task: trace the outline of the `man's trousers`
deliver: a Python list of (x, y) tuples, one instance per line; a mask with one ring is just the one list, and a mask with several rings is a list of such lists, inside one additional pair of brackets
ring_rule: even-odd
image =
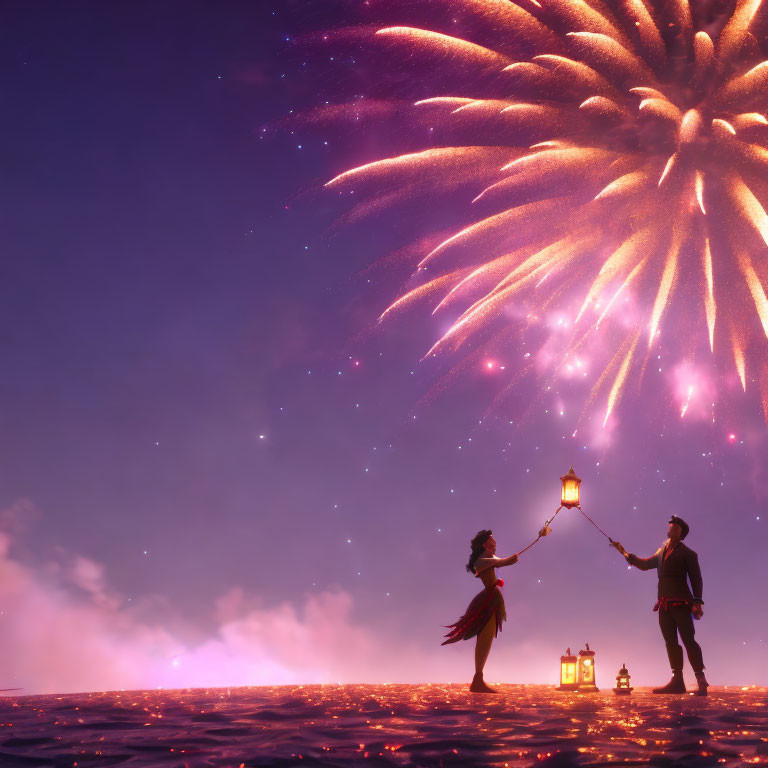
[(659, 625), (664, 638), (671, 667), (674, 673), (682, 673), (683, 665), (683, 649), (678, 643), (678, 633), (686, 649), (689, 661), (695, 673), (701, 672), (704, 668), (701, 648), (694, 638), (695, 632), (690, 606), (682, 605), (659, 610)]

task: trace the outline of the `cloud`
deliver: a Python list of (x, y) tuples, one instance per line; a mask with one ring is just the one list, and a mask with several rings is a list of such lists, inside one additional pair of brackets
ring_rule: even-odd
[(34, 504), (28, 499), (22, 498), (15, 501), (7, 507), (0, 510), (0, 530), (16, 535), (26, 531), (28, 524), (32, 522), (40, 517), (39, 513)]
[(164, 620), (147, 618), (153, 611), (147, 607), (168, 606), (160, 595), (130, 602), (109, 587), (103, 565), (85, 557), (59, 550), (43, 567), (33, 567), (14, 556), (15, 540), (10, 531), (0, 531), (0, 651), (5, 659), (12, 659), (0, 687), (22, 687), (25, 694), (164, 687), (182, 687), (334, 682), (365, 679), (381, 645), (372, 632), (354, 622), (352, 597), (343, 590), (329, 590), (305, 596), (298, 604), (285, 600), (269, 606), (238, 588), (223, 595), (211, 609), (219, 619), (215, 630), (207, 637), (192, 643), (186, 638), (195, 634), (193, 627), (185, 627), (184, 619), (168, 612)]

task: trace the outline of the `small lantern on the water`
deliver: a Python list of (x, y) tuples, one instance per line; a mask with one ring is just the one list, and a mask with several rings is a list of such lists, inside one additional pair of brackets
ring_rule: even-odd
[(577, 657), (571, 654), (570, 648), (568, 648), (565, 655), (561, 656), (560, 685), (557, 690), (565, 691), (572, 690), (577, 690), (577, 666), (578, 662)]
[(578, 507), (580, 504), (579, 498), (580, 492), (580, 486), (581, 480), (574, 472), (573, 467), (571, 467), (568, 473), (560, 478), (562, 483), (561, 504), (565, 508)]
[(617, 684), (614, 693), (620, 695), (630, 695), (633, 689), (630, 685), (630, 676), (625, 663), (620, 670), (616, 678)]
[(594, 692), (598, 690), (596, 686), (595, 657), (595, 652), (589, 649), (589, 645), (587, 642), (585, 650), (579, 651), (577, 674), (577, 687), (580, 692)]

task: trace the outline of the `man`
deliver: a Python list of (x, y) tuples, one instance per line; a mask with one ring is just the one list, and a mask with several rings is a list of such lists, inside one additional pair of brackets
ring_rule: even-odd
[[(685, 647), (698, 684), (696, 694), (706, 696), (708, 685), (705, 675), (701, 648), (695, 640), (693, 618), (699, 619), (703, 616), (702, 581), (697, 554), (683, 543), (689, 531), (688, 523), (676, 516), (672, 516), (669, 522), (668, 540), (653, 556), (643, 559), (627, 552), (619, 542), (612, 543), (629, 563), (641, 570), (657, 569), (659, 579), (658, 588), (658, 599), (653, 611), (658, 611), (660, 628), (665, 641), (673, 676), (668, 684), (652, 691), (659, 694), (686, 693), (683, 677), (683, 649), (678, 643), (678, 632)], [(686, 581), (690, 579), (690, 589)]]

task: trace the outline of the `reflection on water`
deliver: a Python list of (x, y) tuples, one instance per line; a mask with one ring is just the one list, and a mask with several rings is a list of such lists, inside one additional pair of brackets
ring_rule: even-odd
[(227, 767), (270, 766), (548, 766), (552, 767), (617, 765), (684, 766), (741, 766), (768, 762), (768, 714), (766, 688), (712, 689), (707, 699), (690, 696), (656, 696), (641, 688), (629, 697), (615, 697), (610, 691), (593, 694), (561, 693), (548, 686), (499, 686), (500, 695), (470, 695), (465, 685), (320, 685), (97, 693), (60, 696), (8, 697), (0, 700), (0, 766), (131, 766)]

